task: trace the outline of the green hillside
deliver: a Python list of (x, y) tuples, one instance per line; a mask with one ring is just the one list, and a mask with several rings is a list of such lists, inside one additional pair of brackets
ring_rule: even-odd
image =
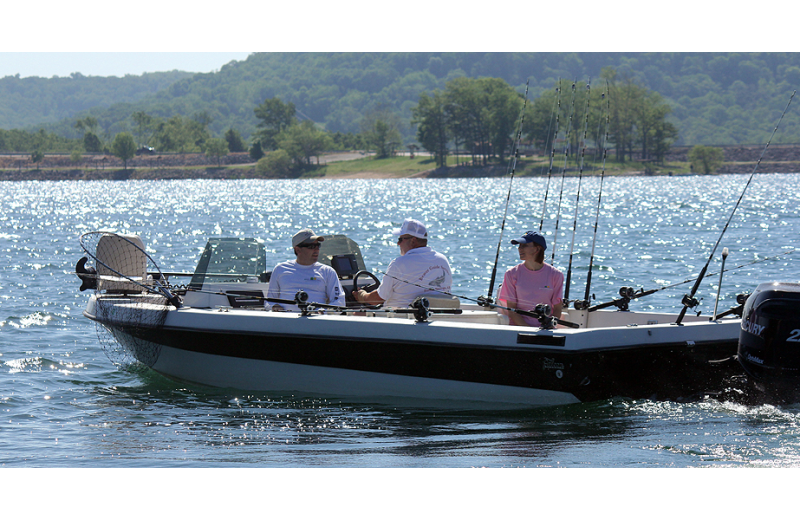
[(38, 129), (42, 127), (53, 128), (53, 123), (59, 123), (58, 127), (69, 126), (69, 120), (74, 119), (76, 115), (89, 110), (101, 111), (115, 105), (137, 102), (148, 96), (152, 96), (180, 80), (192, 76), (191, 73), (176, 71), (143, 74), (139, 76), (109, 77), (85, 76), (76, 72), (67, 77), (52, 77), (52, 78), (8, 76), (0, 78), (0, 128), (8, 130), (13, 129)]
[[(407, 144), (415, 140), (410, 115), (421, 93), (444, 88), (447, 81), (460, 76), (501, 78), (522, 92), (529, 78), (531, 99), (554, 87), (557, 79), (597, 79), (605, 66), (615, 69), (620, 77), (628, 77), (661, 95), (672, 109), (668, 119), (680, 130), (676, 145), (761, 143), (767, 138), (792, 91), (800, 84), (800, 53), (590, 53), (260, 53), (250, 55), (246, 60), (227, 64), (217, 72), (191, 75), (179, 72), (108, 78), (78, 76), (69, 78), (0, 78), (0, 128), (44, 129), (68, 137), (80, 136), (73, 126), (77, 117), (93, 115), (107, 136), (134, 128), (129, 115), (139, 110), (158, 117), (208, 115), (212, 133), (219, 137), (229, 128), (237, 129), (246, 140), (257, 127), (253, 107), (273, 96), (295, 104), (300, 118), (312, 120), (331, 131), (359, 133), (362, 118), (374, 110), (389, 108), (400, 116), (403, 137)], [(800, 118), (788, 116), (774, 142), (800, 142)]]

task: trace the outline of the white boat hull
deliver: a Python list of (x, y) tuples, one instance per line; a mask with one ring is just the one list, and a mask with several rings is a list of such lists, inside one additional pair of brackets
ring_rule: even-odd
[[(421, 322), (411, 319), (367, 316), (313, 315), (269, 312), (261, 309), (191, 308), (172, 309), (155, 305), (149, 310), (166, 315), (161, 325), (143, 327), (114, 317), (114, 309), (124, 311), (129, 305), (119, 297), (99, 318), (92, 299), (85, 315), (108, 327), (139, 361), (170, 377), (210, 386), (359, 400), (388, 398), (482, 403), (487, 406), (553, 406), (618, 396), (673, 398), (711, 389), (728, 372), (715, 362), (735, 355), (739, 326), (739, 320), (689, 321), (680, 326), (666, 322), (674, 316), (613, 311), (591, 313), (613, 325), (605, 328), (543, 330), (486, 323), (486, 311), (472, 310), (464, 316)], [(148, 316), (145, 322), (157, 324), (158, 320)]]

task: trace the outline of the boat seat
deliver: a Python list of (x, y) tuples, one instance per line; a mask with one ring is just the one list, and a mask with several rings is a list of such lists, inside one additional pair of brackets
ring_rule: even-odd
[(431, 308), (437, 308), (456, 309), (460, 308), (460, 300), (458, 297), (454, 296), (449, 297), (445, 296), (439, 296), (435, 297), (426, 297), (428, 300)]

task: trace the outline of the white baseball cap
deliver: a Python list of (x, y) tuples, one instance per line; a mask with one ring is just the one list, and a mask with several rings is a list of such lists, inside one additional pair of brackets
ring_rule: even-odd
[(406, 218), (400, 228), (392, 232), (393, 235), (410, 235), (422, 239), (426, 239), (428, 238), (426, 226), (418, 220)]
[(292, 241), (292, 246), (295, 247), (305, 242), (310, 241), (316, 241), (320, 242), (324, 241), (324, 238), (320, 236), (316, 236), (311, 229), (303, 229), (298, 232), (293, 236)]

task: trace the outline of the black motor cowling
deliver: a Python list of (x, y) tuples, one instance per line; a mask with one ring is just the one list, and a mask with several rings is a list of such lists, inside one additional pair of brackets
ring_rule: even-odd
[(760, 284), (747, 300), (743, 310), (738, 350), (738, 358), (750, 380), (759, 389), (783, 401), (800, 401), (800, 284), (794, 283), (773, 282)]

